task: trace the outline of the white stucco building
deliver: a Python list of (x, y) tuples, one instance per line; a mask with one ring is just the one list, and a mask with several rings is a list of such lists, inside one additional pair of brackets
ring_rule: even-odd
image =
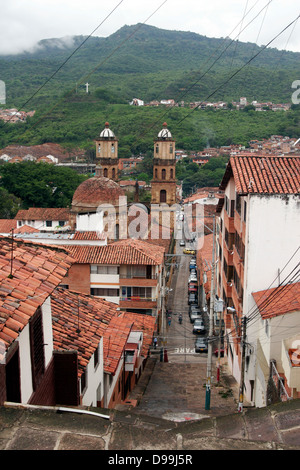
[[(288, 275), (300, 260), (300, 251), (296, 252), (300, 244), (300, 157), (237, 157), (231, 157), (220, 186), (224, 193), (224, 199), (218, 206), (217, 254), (219, 259), (216, 280), (216, 293), (224, 302), (225, 340), (228, 363), (236, 380), (240, 383), (241, 369), (241, 352), (240, 348), (242, 331), (241, 325), (242, 317), (247, 316), (245, 386), (245, 396), (248, 401), (263, 407), (266, 403), (266, 398), (256, 392), (258, 385), (258, 375), (257, 362), (260, 312), (253, 296), (255, 292), (277, 287), (282, 283), (290, 282)], [(286, 334), (286, 339), (292, 333), (288, 330)], [(264, 375), (264, 382), (269, 378)], [(298, 333), (296, 328), (292, 334)], [(282, 322), (288, 321), (283, 317)], [(285, 268), (290, 259), (290, 264)]]

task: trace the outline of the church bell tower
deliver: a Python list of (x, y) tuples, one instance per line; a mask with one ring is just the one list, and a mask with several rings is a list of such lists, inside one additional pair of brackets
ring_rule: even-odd
[(109, 127), (109, 123), (106, 121), (104, 130), (100, 133), (100, 137), (96, 141), (96, 164), (101, 165), (102, 171), (101, 169), (102, 176), (106, 177), (115, 181), (118, 181), (118, 140), (114, 134)]
[(170, 206), (176, 203), (176, 180), (175, 169), (176, 165), (175, 150), (175, 141), (172, 137), (171, 133), (167, 128), (167, 124), (163, 123), (163, 129), (158, 133), (158, 137), (154, 142), (153, 174), (153, 178), (151, 184), (151, 204), (161, 204), (165, 203)]

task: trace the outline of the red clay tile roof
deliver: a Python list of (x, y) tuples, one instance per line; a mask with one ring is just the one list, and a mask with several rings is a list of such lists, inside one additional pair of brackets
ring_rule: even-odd
[(249, 157), (239, 156), (235, 156), (230, 158), (219, 189), (224, 190), (231, 176), (233, 176), (235, 181), (236, 191), (241, 194), (255, 193), (270, 194), (298, 194), (300, 191), (300, 156), (285, 157), (277, 156), (253, 156)]
[(153, 335), (156, 329), (156, 318), (149, 315), (133, 313), (131, 312), (123, 312), (119, 314), (119, 318), (121, 317), (133, 322), (132, 331), (143, 331), (143, 341), (141, 353), (142, 357), (147, 357), (148, 353), (153, 341)]
[(96, 231), (87, 231), (79, 232), (81, 231), (76, 231), (74, 235), (73, 240), (93, 240), (91, 241), (98, 240), (105, 240), (106, 238), (105, 234), (103, 233), (104, 232), (100, 233)]
[(86, 180), (78, 186), (73, 196), (72, 203), (72, 209), (77, 207), (81, 207), (86, 205), (96, 207), (103, 203), (109, 203), (115, 205), (119, 205), (119, 197), (125, 195), (124, 191), (120, 187), (117, 183), (110, 179), (105, 177), (94, 177)]
[(13, 253), (12, 278), (10, 278), (11, 268), (12, 240), (7, 237), (0, 237), (0, 340), (4, 342), (6, 350), (18, 335), (21, 330), (27, 325), (30, 319), (35, 313), (38, 307), (42, 305), (46, 299), (60, 283), (73, 263), (73, 260), (66, 251), (60, 248), (48, 247), (32, 243), (25, 243), (21, 241), (13, 240)]
[(31, 226), (25, 224), (15, 230), (14, 229), (14, 234), (23, 233), (37, 233), (41, 232), (37, 229)]
[(60, 288), (58, 288), (51, 294), (51, 302), (54, 350), (77, 350), (78, 354), (78, 375), (81, 376), (99, 344), (100, 341), (114, 316), (118, 315), (117, 305), (102, 299)]
[(67, 221), (69, 220), (70, 213), (69, 209), (65, 208), (36, 208), (34, 207), (27, 210), (19, 210), (15, 218), (17, 220), (41, 220), (45, 221), (47, 220), (58, 221), (62, 220)]
[(116, 373), (119, 363), (123, 356), (125, 347), (127, 343), (128, 338), (133, 325), (133, 321), (126, 318), (116, 316), (112, 318), (108, 327), (105, 332), (104, 336), (103, 347), (103, 351), (104, 371), (113, 375)]
[(277, 288), (273, 288), (253, 293), (253, 297), (257, 305), (262, 318), (264, 319), (269, 318), (276, 317), (276, 316), (297, 311), (300, 311), (300, 282), (292, 284), (288, 284)]
[(12, 229), (14, 229), (14, 231), (17, 227), (17, 221), (14, 219), (0, 219), (0, 233), (5, 233), (9, 234)]
[(76, 260), (78, 263), (85, 264), (107, 264), (122, 265), (126, 264), (131, 265), (158, 265), (163, 263), (165, 250), (162, 246), (152, 245), (146, 241), (127, 239), (112, 243), (106, 246), (84, 246), (78, 245), (65, 247)]

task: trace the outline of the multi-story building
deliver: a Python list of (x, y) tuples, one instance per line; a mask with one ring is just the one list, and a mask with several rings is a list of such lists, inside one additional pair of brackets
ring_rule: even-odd
[(115, 242), (105, 246), (67, 246), (71, 256), (77, 261), (68, 272), (68, 276), (61, 282), (67, 289), (104, 298), (119, 305), (120, 310), (147, 314), (157, 317), (161, 310), (164, 257), (165, 249), (158, 245), (151, 244), (146, 241), (140, 240), (127, 239)]
[[(224, 302), (224, 314), (227, 360), (234, 376), (239, 382), (241, 373), (241, 327), (242, 317), (249, 317), (256, 307), (252, 293), (278, 286), (285, 276), (281, 272), (299, 247), (300, 205), (300, 157), (285, 157), (259, 156), (243, 157), (230, 157), (220, 188), (224, 193), (224, 198), (218, 209), (219, 218), (217, 226), (217, 253), (219, 262), (216, 277), (216, 293)], [(249, 321), (247, 329), (247, 365), (245, 373), (245, 393), (249, 401), (255, 401), (255, 389), (257, 381), (256, 360), (257, 336)], [(291, 264), (291, 269), (299, 260), (299, 252)]]

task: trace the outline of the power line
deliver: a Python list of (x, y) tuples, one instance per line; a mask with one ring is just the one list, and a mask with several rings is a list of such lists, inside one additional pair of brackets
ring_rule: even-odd
[[(273, 291), (264, 302), (251, 308), (245, 315), (246, 315), (248, 320), (250, 321), (252, 316), (254, 315), (258, 315), (259, 313), (259, 309), (261, 309), (267, 300), (270, 299), (270, 298), (273, 293), (273, 297), (276, 293)], [(283, 273), (283, 272), (292, 260), (296, 255), (300, 248), (300, 246), (299, 246), (292, 255), (286, 263), (280, 272), (271, 283), (267, 289), (265, 290), (269, 290), (277, 279), (278, 279), (279, 275)], [(283, 284), (299, 265), (299, 262), (296, 267), (295, 266), (286, 277), (279, 285), (277, 289), (281, 287)], [(228, 332), (223, 336), (226, 336), (230, 334), (236, 330), (232, 330)]]
[[(162, 8), (162, 6), (169, 0), (164, 0), (143, 22), (138, 24), (137, 28), (122, 41), (112, 52), (108, 55), (90, 72), (78, 82), (79, 84), (84, 82), (86, 80), (99, 68), (119, 50), (127, 41), (133, 37), (136, 33), (154, 14)], [(76, 85), (52, 106), (48, 112), (47, 112), (35, 123), (32, 126), (25, 130), (23, 135), (29, 130), (35, 127), (51, 112), (68, 96), (73, 93), (77, 85)]]
[[(189, 88), (174, 98), (177, 103), (180, 100), (200, 82), (214, 66), (221, 58), (224, 54), (234, 42), (237, 38), (246, 28), (250, 26), (255, 19), (262, 13), (264, 9), (268, 7), (273, 0), (269, 0), (268, 4), (263, 7), (259, 12), (243, 29), (238, 35), (229, 42), (225, 48), (213, 62), (209, 67), (193, 84), (189, 86)], [(168, 110), (161, 114), (161, 116), (157, 119), (147, 128), (145, 132), (140, 134), (136, 139), (137, 140), (145, 136), (146, 133), (155, 126), (157, 122), (162, 120), (166, 115), (170, 113), (174, 106), (171, 106)], [(210, 60), (214, 57), (215, 53), (227, 42), (227, 36), (223, 41), (221, 45), (213, 52), (204, 65), (208, 64)], [(249, 10), (245, 16), (246, 17), (254, 7), (255, 7), (259, 0), (249, 9)], [(242, 20), (241, 20), (230, 33), (229, 36), (234, 32), (237, 27), (241, 24)]]
[[(121, 0), (110, 12), (98, 25), (80, 44), (67, 58), (52, 74), (24, 103), (18, 108), (18, 112), (19, 111), (27, 105), (54, 77), (65, 65), (76, 53), (88, 40), (103, 24), (114, 12), (121, 4), (125, 0)], [(12, 117), (5, 123), (9, 123), (12, 118)]]
[[(204, 101), (208, 100), (210, 98), (218, 91), (224, 86), (226, 85), (237, 75), (245, 68), (273, 42), (299, 19), (300, 15), (298, 15), (295, 19), (284, 28), (264, 46), (263, 46), (261, 50), (259, 51), (253, 56), (242, 66), (229, 77), (226, 81), (216, 88), (213, 92), (209, 94)], [(203, 101), (200, 103), (195, 107), (193, 109), (191, 113), (187, 115), (179, 121), (178, 125), (182, 123), (185, 119), (203, 104)]]

